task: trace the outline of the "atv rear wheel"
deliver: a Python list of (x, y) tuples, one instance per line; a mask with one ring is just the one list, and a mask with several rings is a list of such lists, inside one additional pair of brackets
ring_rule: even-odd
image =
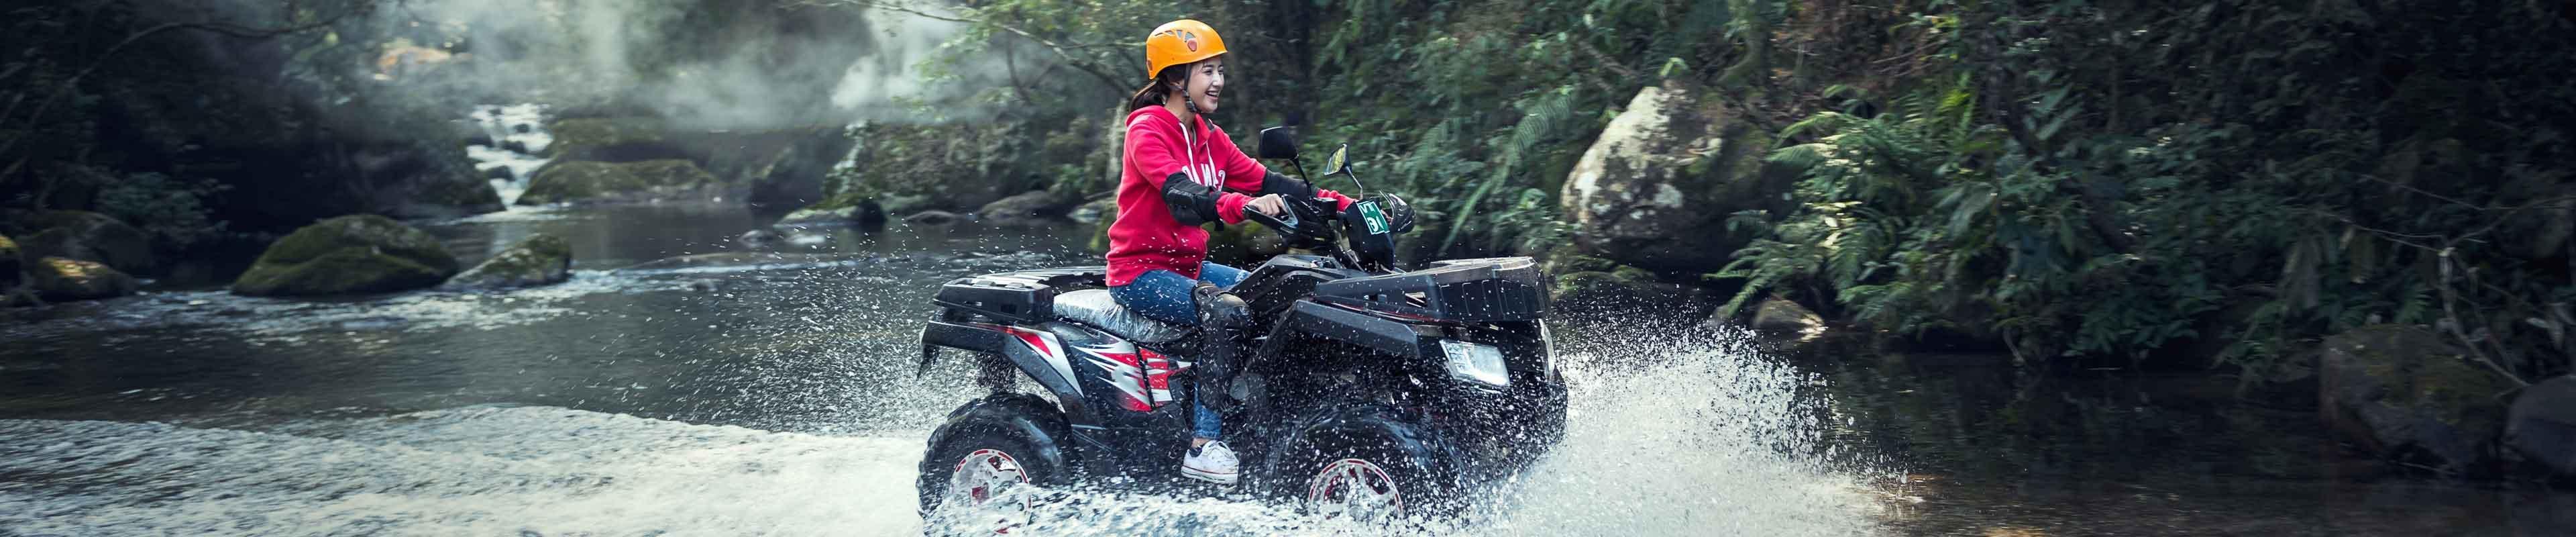
[(1024, 522), (1034, 500), (1028, 493), (1031, 486), (1054, 484), (1061, 478), (1062, 464), (1053, 448), (1062, 419), (1035, 397), (1010, 393), (989, 397), (964, 406), (933, 436), (935, 444), (926, 452), (917, 486), (926, 534), (983, 534), (1004, 533)]

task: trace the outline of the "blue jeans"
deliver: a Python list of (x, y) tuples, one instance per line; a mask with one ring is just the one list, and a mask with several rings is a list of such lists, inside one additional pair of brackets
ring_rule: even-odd
[[(1175, 324), (1198, 325), (1197, 309), (1192, 290), (1198, 282), (1203, 281), (1221, 288), (1231, 289), (1249, 274), (1243, 270), (1219, 264), (1202, 262), (1197, 280), (1166, 270), (1152, 270), (1138, 276), (1127, 284), (1109, 288), (1113, 298), (1120, 306), (1149, 318)], [(1198, 438), (1220, 439), (1221, 417), (1193, 398), (1193, 435)]]

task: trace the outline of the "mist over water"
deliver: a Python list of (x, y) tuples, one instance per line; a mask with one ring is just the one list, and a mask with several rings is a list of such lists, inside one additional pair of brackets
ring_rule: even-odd
[[(618, 103), (647, 111), (686, 129), (758, 129), (846, 123), (851, 121), (912, 122), (970, 119), (983, 113), (964, 100), (969, 94), (1008, 79), (1008, 68), (999, 57), (960, 58), (953, 64), (928, 65), (963, 29), (964, 24), (894, 11), (833, 6), (747, 7), (729, 11), (706, 3), (674, 0), (412, 0), (399, 9), (373, 15), (379, 24), (406, 28), (400, 33), (422, 37), (414, 46), (464, 51), (431, 67), (395, 72), (390, 84), (429, 84), (477, 95), (555, 103)], [(1014, 61), (1023, 69), (1042, 69), (1050, 59), (1024, 53)], [(936, 84), (927, 67), (952, 76)], [(927, 107), (943, 112), (929, 117), (917, 112)]]

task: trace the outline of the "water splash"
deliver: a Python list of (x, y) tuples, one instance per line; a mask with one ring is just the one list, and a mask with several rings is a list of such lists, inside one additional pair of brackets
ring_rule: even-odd
[[(646, 534), (887, 535), (920, 532), (913, 487), (927, 422), (913, 421), (859, 436), (819, 435), (693, 424), (551, 407), (477, 406), (370, 418), (326, 418), (232, 428), (156, 423), (0, 419), (0, 526), (28, 534), (129, 534), (188, 533), (301, 535)], [(1576, 388), (1567, 443), (1527, 472), (1495, 487), (1468, 519), (1427, 522), (1428, 533), (1491, 535), (1852, 535), (1870, 531), (1867, 495), (1812, 454), (1812, 425), (1793, 393), (1799, 376), (1735, 345), (1722, 343), (1669, 353), (1574, 352), (1566, 360)], [(1243, 499), (1124, 495), (1088, 490), (1054, 497), (1016, 534), (1095, 535), (1367, 534), (1373, 531), (1305, 518), (1286, 507)], [(945, 408), (965, 396), (952, 389), (907, 390), (910, 406)]]

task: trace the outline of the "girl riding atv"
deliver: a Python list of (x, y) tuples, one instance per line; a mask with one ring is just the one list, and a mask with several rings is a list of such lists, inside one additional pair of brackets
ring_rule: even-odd
[(1205, 261), (1209, 233), (1199, 225), (1209, 222), (1242, 224), (1245, 210), (1287, 216), (1286, 197), (1331, 197), (1343, 211), (1353, 206), (1351, 198), (1266, 169), (1244, 153), (1206, 115), (1217, 111), (1226, 81), (1222, 56), (1228, 51), (1219, 35), (1203, 22), (1183, 18), (1157, 27), (1146, 41), (1149, 83), (1134, 94), (1126, 120), (1121, 181), (1117, 193), (1117, 215), (1108, 231), (1107, 282), (1118, 305), (1163, 322), (1200, 326), (1205, 341), (1196, 376), (1192, 446), (1181, 465), (1184, 476), (1228, 485), (1237, 482), (1238, 459), (1220, 440), (1221, 420), (1210, 404), (1229, 405), (1223, 385), (1238, 361), (1250, 316), (1242, 300), (1224, 292), (1245, 278), (1244, 270)]

